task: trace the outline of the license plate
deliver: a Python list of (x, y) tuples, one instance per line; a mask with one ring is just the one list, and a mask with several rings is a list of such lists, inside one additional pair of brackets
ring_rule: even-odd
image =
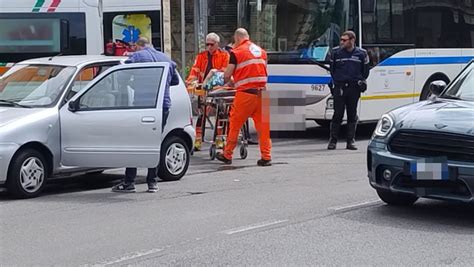
[(446, 158), (433, 158), (429, 159), (426, 159), (410, 162), (410, 174), (414, 180), (449, 180), (449, 170)]

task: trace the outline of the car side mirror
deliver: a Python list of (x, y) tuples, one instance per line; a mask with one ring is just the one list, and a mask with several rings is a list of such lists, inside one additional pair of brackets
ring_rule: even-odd
[(439, 80), (431, 82), (430, 87), (429, 87), (432, 94), (436, 96), (439, 96), (444, 90), (447, 86), (446, 82), (445, 82), (441, 80)]
[(69, 101), (68, 107), (69, 111), (74, 112), (78, 111), (79, 109), (79, 101), (77, 100), (75, 101)]

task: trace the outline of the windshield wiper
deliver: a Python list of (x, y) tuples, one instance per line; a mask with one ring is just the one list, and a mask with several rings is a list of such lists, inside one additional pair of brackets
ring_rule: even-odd
[(328, 71), (330, 71), (330, 67), (327, 67), (326, 64), (322, 63), (325, 61), (320, 61), (310, 58), (309, 60), (313, 63)]
[(30, 106), (22, 105), (10, 100), (1, 100), (0, 98), (0, 104), (7, 104), (11, 106), (18, 107), (27, 108), (31, 108)]
[(456, 96), (450, 95), (443, 95), (438, 98), (441, 98), (449, 99), (458, 100), (462, 100), (461, 98)]

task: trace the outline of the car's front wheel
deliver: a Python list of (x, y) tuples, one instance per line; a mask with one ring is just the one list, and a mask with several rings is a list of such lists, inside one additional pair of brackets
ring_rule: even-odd
[(188, 168), (190, 161), (190, 154), (189, 149), (185, 142), (182, 138), (175, 136), (166, 139), (163, 143), (160, 158), (160, 163), (158, 173), (159, 178), (165, 181), (175, 181), (181, 179), (185, 174)]
[(390, 205), (397, 206), (410, 206), (414, 204), (418, 199), (418, 197), (411, 195), (400, 193), (394, 193), (390, 191), (386, 190), (379, 189), (378, 188), (377, 193), (381, 200)]
[(36, 150), (32, 149), (25, 149), (17, 153), (12, 160), (12, 163), (8, 171), (7, 182), (7, 187), (9, 194), (16, 198), (30, 198), (37, 197), (41, 192), (45, 186), (48, 173), (47, 162), (42, 154)]

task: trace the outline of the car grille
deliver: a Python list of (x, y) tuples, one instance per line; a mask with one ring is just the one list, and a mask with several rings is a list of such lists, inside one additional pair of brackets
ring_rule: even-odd
[(391, 152), (407, 155), (426, 157), (432, 157), (447, 156), (448, 160), (471, 162), (474, 162), (474, 137), (466, 135), (456, 134), (441, 132), (423, 131), (401, 130), (396, 133), (389, 143), (389, 148)]

